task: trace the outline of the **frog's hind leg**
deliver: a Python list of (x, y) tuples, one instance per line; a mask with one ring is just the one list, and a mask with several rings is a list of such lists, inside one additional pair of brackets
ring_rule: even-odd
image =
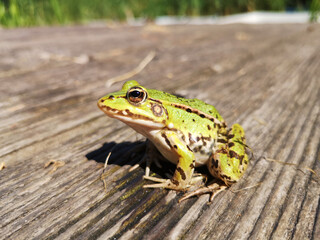
[(248, 163), (248, 157), (246, 153), (246, 148), (244, 131), (242, 127), (238, 124), (234, 124), (227, 132), (228, 133), (219, 135), (214, 153), (211, 156), (207, 164), (209, 170), (212, 175), (217, 178), (225, 182), (226, 185), (229, 186), (238, 181), (246, 170)]
[(247, 166), (248, 162), (248, 157), (246, 153), (246, 148), (245, 141), (244, 132), (242, 128), (239, 124), (234, 124), (231, 129), (222, 134), (218, 136), (216, 147), (214, 153), (211, 155), (207, 165), (211, 175), (218, 179), (222, 180), (224, 184), (213, 183), (205, 187), (200, 188), (192, 192), (188, 193), (182, 198), (179, 200), (182, 201), (196, 195), (200, 195), (208, 193), (211, 193), (210, 202), (219, 193), (225, 190), (234, 183), (238, 181), (243, 174)]

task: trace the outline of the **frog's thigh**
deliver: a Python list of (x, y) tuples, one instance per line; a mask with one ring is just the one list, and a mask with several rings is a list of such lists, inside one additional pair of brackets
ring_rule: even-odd
[(229, 155), (231, 160), (233, 164), (234, 169), (235, 177), (238, 178), (237, 180), (242, 176), (246, 169), (249, 161), (248, 156), (246, 152), (247, 148), (246, 144), (245, 135), (243, 128), (238, 124), (234, 124), (230, 130), (228, 136), (228, 141)]
[(234, 183), (238, 181), (243, 174), (246, 168), (248, 162), (248, 158), (246, 154), (246, 147), (245, 143), (244, 132), (242, 128), (239, 124), (234, 124), (230, 130), (229, 130), (227, 135), (218, 137), (217, 146), (216, 150), (211, 156), (208, 162), (208, 168), (210, 172), (213, 176), (218, 178), (225, 182), (227, 186), (229, 186)]

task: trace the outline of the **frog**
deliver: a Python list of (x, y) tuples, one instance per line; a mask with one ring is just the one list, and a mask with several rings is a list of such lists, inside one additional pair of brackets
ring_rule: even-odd
[[(175, 165), (174, 175), (169, 179), (158, 177), (150, 176), (149, 171), (144, 175), (144, 179), (153, 182), (142, 187), (147, 188), (162, 188), (186, 192), (181, 201), (193, 196), (209, 193), (211, 202), (215, 195), (228, 188), (240, 180), (247, 168), (249, 161), (244, 130), (240, 124), (234, 124), (229, 128), (215, 107), (198, 99), (188, 99), (158, 90), (146, 88), (133, 79), (124, 83), (120, 91), (110, 93), (98, 100), (98, 107), (108, 116), (120, 120), (148, 139), (151, 144), (157, 149), (164, 158)], [(214, 178), (220, 181), (206, 186), (197, 184), (207, 178), (204, 174), (195, 173), (195, 168), (206, 165), (209, 172)], [(188, 192), (193, 186), (199, 186), (195, 190)]]

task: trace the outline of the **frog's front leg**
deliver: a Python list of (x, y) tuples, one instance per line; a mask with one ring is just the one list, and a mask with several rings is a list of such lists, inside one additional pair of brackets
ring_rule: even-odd
[(164, 179), (147, 176), (143, 178), (149, 180), (159, 183), (154, 184), (144, 185), (144, 188), (165, 188), (180, 191), (186, 190), (188, 188), (195, 182), (202, 180), (204, 177), (200, 176), (193, 178), (192, 177), (194, 171), (195, 163), (195, 158), (194, 154), (190, 148), (183, 142), (180, 139), (175, 132), (171, 131), (166, 131), (161, 133), (161, 135), (172, 152), (177, 155), (178, 161), (173, 177), (170, 179)]

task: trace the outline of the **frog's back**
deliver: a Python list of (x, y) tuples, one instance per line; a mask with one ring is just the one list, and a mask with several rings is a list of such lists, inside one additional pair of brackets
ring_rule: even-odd
[(148, 90), (149, 96), (151, 98), (157, 99), (159, 100), (165, 104), (177, 104), (183, 106), (188, 106), (192, 109), (196, 109), (200, 111), (217, 119), (222, 122), (224, 120), (223, 119), (214, 106), (213, 106), (202, 101), (198, 99), (188, 99), (181, 97), (176, 96), (162, 91), (151, 89)]

